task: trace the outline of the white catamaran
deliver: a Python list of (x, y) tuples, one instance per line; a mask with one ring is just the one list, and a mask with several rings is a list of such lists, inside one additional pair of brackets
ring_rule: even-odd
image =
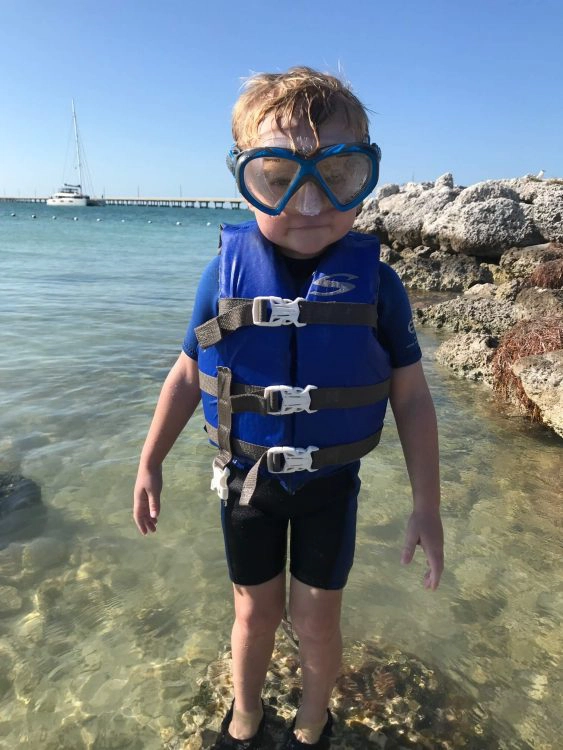
[(104, 205), (104, 200), (93, 198), (82, 192), (84, 163), (83, 150), (80, 143), (74, 100), (72, 100), (72, 111), (76, 157), (76, 167), (78, 171), (79, 180), (79, 184), (72, 184), (66, 183), (55, 193), (46, 200), (47, 205), (54, 206), (70, 206), (74, 207), (89, 206), (93, 205), (97, 206)]

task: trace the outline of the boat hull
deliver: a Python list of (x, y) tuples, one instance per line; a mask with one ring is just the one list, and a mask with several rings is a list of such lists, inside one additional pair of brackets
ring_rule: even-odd
[(50, 206), (57, 206), (80, 207), (88, 205), (88, 199), (86, 196), (76, 197), (62, 197), (52, 196), (46, 200), (46, 204)]

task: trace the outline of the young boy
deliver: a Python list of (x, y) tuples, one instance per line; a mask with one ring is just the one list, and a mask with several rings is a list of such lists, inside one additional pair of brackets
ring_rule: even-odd
[(282, 748), (329, 749), (332, 719), (328, 706), (341, 661), (340, 613), (342, 594), (353, 559), (360, 459), (378, 443), (388, 398), (394, 413), (412, 487), (414, 508), (408, 521), (401, 561), (409, 564), (419, 543), (428, 559), (425, 588), (437, 588), (443, 567), (443, 536), (439, 510), (438, 446), (435, 413), (423, 372), (406, 292), (394, 271), (380, 262), (377, 238), (351, 231), (358, 205), (375, 187), (379, 170), (380, 149), (369, 141), (367, 113), (361, 103), (341, 80), (301, 66), (280, 74), (259, 74), (249, 80), (233, 111), (234, 144), (227, 161), (256, 221), (223, 228), (220, 255), (209, 264), (201, 280), (183, 350), (165, 381), (142, 453), (134, 494), (134, 517), (141, 534), (156, 531), (162, 485), (161, 464), (202, 397), (208, 436), (220, 450), (213, 463), (212, 486), (219, 494), (227, 560), (234, 591), (235, 620), (232, 632), (233, 703), (224, 719), (216, 748), (259, 749), (265, 722), (261, 693), (286, 599), (285, 571), (287, 530), (291, 524), (289, 612), (299, 643), (303, 687), (302, 701)]

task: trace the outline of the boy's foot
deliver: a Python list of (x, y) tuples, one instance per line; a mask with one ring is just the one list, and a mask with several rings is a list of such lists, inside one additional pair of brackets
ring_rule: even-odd
[(282, 746), (282, 750), (329, 750), (330, 746), (330, 738), (332, 735), (332, 730), (333, 720), (331, 712), (327, 708), (327, 721), (317, 742), (311, 744), (300, 741), (295, 735), (295, 717)]
[(262, 701), (263, 714), (256, 733), (252, 737), (245, 739), (238, 739), (232, 736), (229, 732), (229, 727), (233, 718), (234, 700), (233, 700), (230, 707), (221, 724), (220, 735), (216, 743), (213, 747), (213, 750), (259, 750), (261, 742), (263, 737), (266, 719), (263, 702)]

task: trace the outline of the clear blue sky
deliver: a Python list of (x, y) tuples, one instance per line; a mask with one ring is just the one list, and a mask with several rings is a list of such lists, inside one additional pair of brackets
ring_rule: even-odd
[(563, 176), (563, 6), (561, 0), (415, 0), (296, 1), (238, 0), (96, 0), (90, 3), (67, 0), (2, 0), (0, 7), (0, 194), (45, 195), (58, 188), (63, 176), (70, 126), (70, 100), (75, 97), (79, 123), (96, 192), (108, 195), (179, 195), (234, 195), (233, 181), (225, 167), (225, 153), (231, 142), (230, 112), (243, 78), (253, 71), (280, 71), (299, 63), (334, 72), (341, 70), (363, 102), (373, 111), (371, 131), (383, 151), (381, 183), (429, 180), (451, 170), (458, 185), (546, 170), (546, 176)]

